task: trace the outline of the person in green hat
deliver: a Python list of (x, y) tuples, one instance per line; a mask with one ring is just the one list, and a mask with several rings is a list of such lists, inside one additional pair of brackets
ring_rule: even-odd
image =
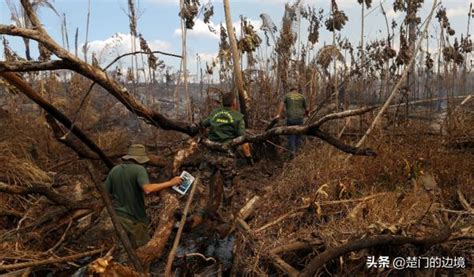
[(150, 239), (148, 232), (148, 220), (145, 209), (144, 194), (148, 194), (154, 192), (158, 192), (162, 190), (182, 183), (182, 179), (177, 176), (165, 182), (159, 183), (151, 183), (149, 179), (147, 171), (143, 165), (150, 161), (144, 145), (140, 144), (134, 144), (129, 147), (127, 155), (122, 157), (123, 163), (115, 166), (110, 171), (104, 184), (106, 189), (112, 198), (113, 205), (119, 220), (126, 231), (128, 235), (133, 247), (137, 248), (146, 244)]
[[(303, 125), (305, 116), (308, 116), (309, 113), (305, 97), (299, 92), (297, 83), (293, 81), (289, 85), (289, 92), (285, 95), (283, 100), (278, 109), (278, 112), (275, 118), (278, 119), (283, 115), (283, 110), (285, 110), (286, 122), (286, 126)], [(293, 156), (295, 155), (301, 144), (301, 135), (289, 135), (288, 139), (289, 141), (289, 148)]]

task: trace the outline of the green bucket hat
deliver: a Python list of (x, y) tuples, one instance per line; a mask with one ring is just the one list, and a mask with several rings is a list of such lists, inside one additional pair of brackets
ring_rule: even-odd
[(147, 155), (145, 146), (141, 144), (134, 144), (129, 147), (127, 155), (125, 155), (121, 158), (124, 160), (129, 160), (131, 159), (135, 161), (140, 164), (143, 164), (151, 160), (149, 158)]

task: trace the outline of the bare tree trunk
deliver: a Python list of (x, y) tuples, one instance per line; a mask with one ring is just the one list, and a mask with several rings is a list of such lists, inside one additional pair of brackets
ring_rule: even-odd
[(240, 54), (237, 45), (237, 43), (232, 23), (229, 0), (223, 0), (225, 16), (227, 30), (229, 37), (230, 45), (232, 54), (235, 80), (237, 88), (239, 93), (240, 107), (241, 112), (244, 114), (246, 123), (248, 124), (248, 113), (250, 109), (250, 98), (244, 88), (243, 78), (240, 66)]
[(365, 6), (364, 2), (362, 2), (361, 7), (361, 37), (360, 42), (361, 60), (361, 66), (362, 64), (361, 70), (362, 76), (364, 76), (365, 68), (365, 61), (364, 42), (364, 36), (365, 18)]
[[(409, 0), (408, 5), (407, 11), (408, 27), (408, 36), (409, 50), (412, 55), (415, 55), (416, 39), (417, 24), (415, 20), (417, 12), (416, 4), (418, 0)], [(415, 88), (414, 83), (416, 78), (415, 74), (415, 62), (413, 62), (408, 69), (407, 84), (407, 92), (406, 103), (410, 102), (410, 93), (414, 96)], [(408, 118), (409, 108), (406, 104), (406, 121)]]
[[(188, 81), (187, 60), (187, 28), (184, 23), (184, 19), (182, 18), (181, 17), (182, 43), (182, 63), (183, 77), (184, 87), (186, 99), (186, 103), (185, 108), (188, 116), (188, 120), (191, 122), (193, 121), (193, 117), (191, 101), (191, 97), (189, 92)], [(180, 5), (182, 11), (184, 7), (184, 1), (182, 0)]]
[[(334, 90), (336, 106), (336, 112), (340, 111), (339, 110), (339, 101), (340, 101), (339, 97), (339, 93), (337, 81), (337, 52), (339, 51), (334, 51), (333, 62), (333, 75), (334, 81), (333, 79), (334, 85)], [(334, 7), (331, 6), (333, 21), (333, 44), (336, 49), (338, 48), (336, 42), (336, 38), (335, 19), (335, 11)], [(335, 3), (331, 2), (332, 6), (333, 5)]]
[(87, 64), (87, 60), (88, 44), (88, 37), (90, 22), (90, 0), (88, 2), (88, 10), (86, 24), (86, 33), (85, 42), (83, 47), (84, 59), (84, 60)]

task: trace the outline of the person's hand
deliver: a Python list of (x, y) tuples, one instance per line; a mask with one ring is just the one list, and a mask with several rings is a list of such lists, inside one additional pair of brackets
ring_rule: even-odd
[(182, 184), (183, 180), (181, 177), (177, 176), (173, 178), (172, 177), (171, 181), (173, 184), (178, 186)]

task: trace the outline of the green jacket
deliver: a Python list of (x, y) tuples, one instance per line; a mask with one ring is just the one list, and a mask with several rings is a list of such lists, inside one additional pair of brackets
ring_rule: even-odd
[(286, 111), (286, 118), (289, 119), (303, 119), (305, 115), (305, 112), (307, 108), (306, 100), (302, 94), (296, 91), (292, 91), (288, 93), (287, 93), (284, 98), (284, 102)]
[(221, 107), (214, 110), (209, 117), (203, 120), (201, 124), (205, 127), (210, 127), (209, 134), (209, 139), (215, 142), (224, 143), (229, 141), (237, 137), (241, 136), (245, 134), (245, 124), (243, 114), (228, 107)]
[(136, 222), (148, 223), (148, 219), (146, 215), (144, 200), (143, 186), (150, 183), (147, 171), (142, 165), (127, 162), (116, 166), (110, 171), (104, 184), (106, 189), (112, 197), (113, 206), (118, 215), (132, 220)]

